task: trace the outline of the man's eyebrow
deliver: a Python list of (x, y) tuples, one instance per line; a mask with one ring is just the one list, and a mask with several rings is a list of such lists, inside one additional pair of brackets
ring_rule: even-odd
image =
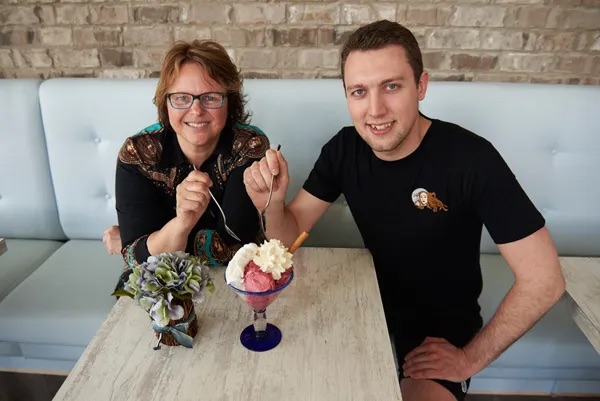
[[(394, 77), (383, 79), (385, 80), (380, 81), (378, 85), (380, 86), (395, 81), (406, 81), (406, 77), (400, 75)], [(351, 91), (359, 88), (363, 88), (366, 86), (363, 84), (353, 84), (355, 85), (350, 85), (346, 86), (346, 91)]]
[(365, 86), (362, 84), (354, 84), (352, 85), (347, 85), (346, 87), (346, 91), (350, 91), (358, 88), (362, 88)]
[(397, 81), (404, 81), (407, 79), (403, 76), (399, 75), (391, 78), (386, 79), (380, 82), (380, 85), (382, 85), (386, 84), (390, 82)]

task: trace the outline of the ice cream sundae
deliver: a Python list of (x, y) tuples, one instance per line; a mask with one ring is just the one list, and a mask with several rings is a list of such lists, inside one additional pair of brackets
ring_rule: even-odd
[(275, 347), (281, 340), (282, 334), (278, 327), (267, 322), (266, 315), (266, 309), (291, 282), (294, 278), (292, 263), (292, 255), (309, 235), (304, 231), (288, 249), (279, 240), (273, 239), (266, 241), (261, 245), (250, 243), (239, 249), (227, 266), (225, 273), (225, 279), (228, 285), (253, 309), (253, 324), (246, 327), (240, 334), (240, 341), (248, 349), (255, 351), (266, 351)]
[[(260, 245), (249, 243), (240, 248), (229, 263), (225, 273), (227, 283), (232, 286), (248, 293), (263, 293), (278, 289), (288, 282), (292, 269), (292, 255), (284, 245), (278, 239), (272, 239)], [(271, 297), (266, 294), (256, 295), (246, 294), (246, 302), (255, 309), (260, 310), (266, 308), (277, 295), (276, 290)]]

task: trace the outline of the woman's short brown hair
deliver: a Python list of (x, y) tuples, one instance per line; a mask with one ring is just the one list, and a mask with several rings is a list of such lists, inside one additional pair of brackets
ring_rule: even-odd
[(166, 55), (163, 62), (159, 80), (153, 101), (158, 110), (158, 121), (167, 128), (171, 128), (168, 117), (167, 94), (169, 89), (177, 78), (183, 64), (190, 62), (199, 64), (206, 70), (210, 77), (223, 86), (227, 93), (228, 107), (228, 122), (248, 123), (249, 115), (245, 110), (246, 100), (242, 90), (243, 82), (240, 72), (229, 56), (224, 47), (214, 41), (204, 40), (195, 40), (191, 43), (182, 41), (176, 42)]
[(412, 69), (417, 85), (423, 72), (423, 64), (422, 55), (417, 40), (410, 30), (398, 23), (385, 20), (380, 20), (364, 26), (358, 29), (351, 34), (343, 45), (341, 53), (341, 70), (342, 80), (344, 77), (344, 69), (346, 61), (350, 53), (354, 51), (360, 51), (377, 50), (385, 47), (389, 45), (400, 45), (404, 50), (409, 64)]

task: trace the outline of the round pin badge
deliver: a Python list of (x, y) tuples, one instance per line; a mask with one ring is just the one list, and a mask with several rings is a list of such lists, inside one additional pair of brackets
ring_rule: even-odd
[(411, 197), (412, 202), (416, 207), (421, 208), (425, 207), (427, 205), (428, 199), (428, 192), (426, 189), (422, 188), (417, 188), (412, 192)]

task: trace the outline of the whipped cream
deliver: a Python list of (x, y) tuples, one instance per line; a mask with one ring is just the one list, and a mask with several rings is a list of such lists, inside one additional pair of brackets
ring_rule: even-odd
[(274, 280), (278, 280), (281, 278), (281, 274), (291, 267), (292, 263), (291, 258), (292, 258), (292, 254), (288, 252), (288, 248), (284, 246), (282, 242), (276, 239), (272, 239), (264, 242), (258, 249), (256, 254), (252, 260), (263, 272), (272, 274)]
[(241, 247), (236, 253), (228, 264), (225, 274), (227, 284), (233, 284), (237, 287), (240, 287), (243, 282), (244, 273), (246, 265), (255, 257), (259, 248), (257, 244), (249, 243)]
[(292, 254), (288, 252), (288, 248), (284, 246), (282, 242), (276, 239), (272, 239), (259, 246), (253, 243), (249, 243), (241, 247), (236, 253), (228, 264), (225, 274), (227, 283), (243, 289), (245, 267), (251, 260), (259, 267), (261, 271), (271, 274), (274, 280), (279, 280), (284, 272), (292, 266)]

